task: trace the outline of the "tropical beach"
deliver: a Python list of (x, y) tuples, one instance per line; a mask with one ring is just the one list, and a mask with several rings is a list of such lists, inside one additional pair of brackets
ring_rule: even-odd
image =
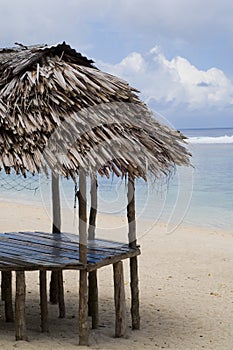
[[(171, 213), (170, 206), (174, 201), (174, 194), (179, 197), (176, 179), (172, 179), (167, 193), (157, 192), (153, 183), (148, 205), (143, 207), (140, 203), (145, 203), (145, 194), (150, 191), (139, 189), (136, 200), (138, 212), (137, 230), (142, 254), (139, 259), (141, 329), (133, 332), (130, 325), (130, 292), (129, 267), (127, 261), (124, 262), (125, 276), (125, 287), (127, 307), (127, 332), (125, 337), (117, 340), (114, 337), (114, 308), (112, 266), (103, 268), (98, 272), (100, 304), (100, 324), (98, 330), (91, 330), (89, 341), (91, 349), (146, 349), (224, 349), (232, 349), (231, 338), (233, 331), (232, 320), (233, 284), (231, 280), (233, 232), (230, 228), (231, 223), (230, 206), (232, 195), (231, 183), (225, 184), (229, 174), (228, 166), (232, 148), (232, 143), (221, 143), (220, 138), (226, 137), (231, 141), (232, 129), (224, 130), (187, 131), (193, 141), (199, 139), (199, 151), (193, 154), (194, 173), (199, 173), (188, 179), (193, 181), (191, 202), (187, 201), (189, 207), (183, 216), (179, 214), (182, 221), (177, 226), (173, 225), (172, 233), (168, 229), (168, 219)], [(39, 276), (37, 272), (28, 272), (26, 278), (27, 282), (26, 305), (29, 342), (14, 343), (14, 325), (4, 322), (4, 302), (1, 303), (1, 344), (7, 349), (12, 349), (16, 346), (23, 349), (38, 349), (42, 346), (46, 349), (77, 349), (78, 335), (78, 273), (73, 271), (65, 271), (64, 276), (65, 299), (68, 316), (64, 319), (58, 319), (58, 305), (49, 305), (49, 333), (40, 333), (40, 315), (38, 291)], [(52, 185), (42, 177), (33, 186), (42, 188), (35, 193), (33, 189), (22, 189), (28, 181), (22, 178), (15, 181), (19, 189), (17, 199), (10, 189), (4, 189), (4, 178), (1, 178), (2, 194), (0, 207), (2, 215), (1, 220), (1, 228), (3, 232), (32, 230), (51, 231), (51, 206), (49, 189)], [(104, 182), (100, 187), (101, 191), (102, 212), (98, 218), (98, 237), (115, 240), (123, 242), (127, 241), (127, 220), (122, 211), (116, 211), (126, 189), (123, 182), (120, 186), (117, 181)], [(61, 182), (61, 191), (63, 195), (62, 225), (66, 232), (77, 232), (77, 212), (73, 207), (73, 182)], [(225, 154), (225, 160), (222, 159), (221, 173), (215, 172), (216, 176), (211, 179), (212, 166), (205, 163), (204, 159), (211, 159), (211, 153), (215, 155), (212, 165), (218, 163), (219, 152)], [(147, 212), (153, 202), (155, 209), (162, 213), (161, 217), (154, 215), (156, 210)], [(205, 144), (210, 136), (215, 137), (215, 143), (209, 144), (206, 150)], [(217, 183), (225, 183), (224, 192)], [(110, 191), (113, 197), (106, 202)], [(196, 211), (201, 209), (202, 216)], [(159, 203), (160, 198), (167, 197)], [(179, 219), (173, 218), (176, 224)], [(184, 184), (185, 190), (190, 189)], [(218, 202), (212, 200), (218, 197)], [(219, 216), (215, 216), (218, 209)], [(28, 183), (33, 180), (29, 178)]]
[[(165, 348), (174, 349), (232, 349), (230, 338), (233, 333), (232, 319), (233, 282), (231, 278), (233, 233), (217, 229), (212, 229), (189, 226), (180, 226), (171, 234), (166, 234), (166, 226), (158, 223), (152, 230), (139, 239), (142, 253), (139, 259), (140, 283), (140, 301), (141, 329), (133, 332), (130, 327), (129, 282), (128, 265), (125, 261), (125, 286), (127, 306), (127, 333), (125, 337), (120, 339), (114, 339), (114, 308), (112, 270), (111, 266), (100, 269), (98, 274), (99, 280), (100, 308), (100, 325), (98, 330), (90, 330), (90, 349), (161, 349)], [(26, 277), (27, 284), (26, 299), (26, 309), (27, 325), (29, 342), (14, 342), (14, 325), (4, 321), (4, 305), (1, 301), (0, 314), (0, 344), (3, 349), (12, 349), (16, 347), (20, 349), (77, 349), (78, 335), (78, 272), (66, 271), (64, 275), (65, 298), (67, 311), (67, 317), (63, 319), (58, 319), (58, 305), (49, 305), (49, 334), (40, 332), (40, 315), (38, 291), (38, 272), (27, 272)], [(51, 224), (46, 211), (41, 207), (35, 207), (5, 202), (1, 204), (1, 229), (7, 231), (36, 229), (45, 231), (51, 229)], [(105, 217), (99, 219), (99, 226), (121, 226), (125, 220), (120, 217)], [(64, 222), (67, 228), (69, 224)]]
[(233, 9), (231, 0), (201, 2), (192, 0), (137, 0), (129, 2), (108, 0), (86, 1), (41, 0), (37, 5), (27, 0), (16, 1), (0, 0), (0, 258), (0, 348), (5, 350), (72, 349), (126, 350), (157, 349), (188, 350), (233, 350), (233, 284), (232, 280), (233, 244), (233, 117), (232, 19)]

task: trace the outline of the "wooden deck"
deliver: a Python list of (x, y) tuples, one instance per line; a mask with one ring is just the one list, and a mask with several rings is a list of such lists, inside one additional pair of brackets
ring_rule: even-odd
[[(58, 279), (59, 294), (58, 298), (59, 302), (60, 317), (65, 317), (65, 309), (62, 276), (62, 270), (80, 270), (79, 297), (79, 338), (81, 338), (80, 329), (82, 330), (83, 324), (87, 327), (85, 335), (85, 344), (88, 344), (88, 301), (87, 296), (88, 290), (87, 275), (97, 278), (96, 270), (101, 267), (112, 264), (114, 273), (114, 282), (115, 314), (116, 321), (115, 326), (115, 335), (118, 337), (123, 335), (125, 331), (125, 305), (124, 284), (123, 267), (122, 260), (129, 258), (131, 267), (136, 263), (137, 256), (140, 252), (139, 247), (132, 248), (127, 244), (101, 239), (89, 240), (87, 246), (87, 263), (83, 264), (80, 260), (79, 243), (79, 236), (74, 234), (66, 233), (26, 232), (13, 232), (9, 233), (0, 233), (0, 271), (2, 271), (2, 297), (5, 302), (5, 317), (6, 321), (13, 321), (15, 315), (16, 340), (27, 340), (25, 304), (26, 292), (25, 271), (40, 270), (40, 297), (41, 319), (41, 331), (48, 331), (48, 323), (47, 289), (46, 274), (47, 270), (57, 270), (60, 277)], [(91, 308), (92, 324), (93, 328), (98, 327), (98, 287), (96, 278), (96, 285), (88, 288), (93, 292), (89, 296), (89, 300)], [(13, 309), (12, 287), (12, 271), (16, 271), (15, 313)], [(131, 311), (138, 306), (135, 300), (135, 291), (132, 295), (132, 306)], [(131, 275), (131, 290), (133, 289), (134, 281)], [(82, 274), (85, 278), (85, 285), (82, 285)], [(78, 342), (81, 346), (82, 339)], [(133, 327), (133, 315), (132, 317), (132, 329)]]
[(85, 269), (88, 271), (94, 270), (103, 266), (117, 262), (127, 258), (131, 258), (140, 254), (139, 248), (130, 248), (128, 244), (121, 243), (107, 240), (97, 239), (88, 242), (87, 251), (87, 265), (85, 266), (79, 261), (79, 239), (78, 235), (67, 233), (56, 233), (54, 234), (42, 232), (13, 232), (9, 233), (0, 233), (0, 271), (15, 270), (21, 270), (25, 271), (36, 270), (73, 269), (80, 270)]

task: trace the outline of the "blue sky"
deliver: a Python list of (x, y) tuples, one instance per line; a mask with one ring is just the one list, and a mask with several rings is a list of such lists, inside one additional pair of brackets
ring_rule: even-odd
[(178, 128), (199, 127), (218, 127), (233, 126), (233, 4), (232, 0), (113, 0), (41, 0), (37, 2), (29, 0), (0, 0), (0, 47), (13, 46), (15, 42), (20, 42), (26, 45), (43, 43), (52, 44), (65, 41), (77, 50), (95, 60), (98, 67), (123, 78), (141, 91), (140, 97), (154, 110), (159, 113), (173, 125)]

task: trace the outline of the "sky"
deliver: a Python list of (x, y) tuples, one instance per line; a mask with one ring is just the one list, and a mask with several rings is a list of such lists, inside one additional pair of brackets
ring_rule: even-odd
[(120, 77), (126, 80), (140, 91), (140, 98), (146, 102), (151, 109), (160, 115), (172, 125), (177, 128), (228, 127), (233, 127), (233, 0), (96, 0), (40, 0), (36, 2), (31, 0), (0, 0), (0, 47), (12, 47), (16, 41), (25, 45), (42, 44), (55, 44), (65, 41), (78, 51), (94, 60), (97, 67)]

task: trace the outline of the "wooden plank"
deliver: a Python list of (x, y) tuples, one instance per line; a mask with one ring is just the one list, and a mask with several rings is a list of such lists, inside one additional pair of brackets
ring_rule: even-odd
[(57, 249), (51, 248), (45, 248), (38, 245), (35, 246), (34, 244), (29, 247), (25, 246), (23, 242), (17, 241), (19, 242), (12, 243), (8, 241), (9, 242), (0, 242), (0, 252), (3, 251), (3, 252), (7, 250), (12, 251), (17, 251), (24, 250), (22, 251), (26, 253), (23, 255), (28, 254), (32, 255), (31, 256), (43, 254), (47, 254), (51, 255), (51, 254), (55, 257), (61, 257), (63, 258), (68, 257), (66, 258), (73, 257), (71, 258), (77, 257), (78, 251), (78, 250), (73, 251), (56, 248)]
[(28, 245), (34, 244), (38, 244), (51, 247), (57, 248), (72, 249), (76, 249), (77, 245), (75, 245), (75, 243), (70, 242), (68, 245), (68, 243), (56, 240), (48, 239), (42, 239), (36, 238), (38, 239), (33, 238), (29, 235), (27, 236), (26, 234), (24, 235), (19, 236), (14, 234), (6, 234), (6, 235), (8, 239), (16, 240), (24, 241), (22, 242), (28, 243)]
[[(78, 247), (78, 242), (70, 244), (70, 240), (74, 235), (77, 242), (77, 235), (69, 234), (64, 234), (61, 240), (55, 239), (55, 244), (51, 234), (45, 234), (45, 238), (37, 239), (37, 234), (28, 232), (26, 233), (12, 233), (0, 234), (0, 269), (14, 268), (17, 267), (21, 269), (23, 267), (30, 270), (39, 267), (50, 269), (53, 267), (58, 268), (74, 268), (81, 269), (82, 265), (79, 260)], [(94, 265), (98, 268), (111, 263), (111, 260), (117, 261), (120, 257), (125, 258), (134, 256), (140, 254), (140, 251), (136, 248), (131, 249), (128, 245), (117, 242), (102, 240), (98, 240), (94, 241), (88, 242), (89, 245), (87, 255), (88, 264)], [(63, 246), (64, 240), (66, 240), (66, 242)], [(92, 265), (90, 269), (94, 269)]]
[[(70, 238), (70, 241), (66, 236), (65, 240), (63, 234), (59, 235), (60, 239), (58, 237), (53, 239), (53, 234), (48, 234), (44, 237), (39, 237), (43, 235), (39, 231), (35, 239), (35, 232), (31, 233), (32, 232), (23, 232), (21, 233), (10, 233), (0, 234), (0, 242), (1, 240), (1, 236), (4, 238), (18, 240), (28, 242), (28, 245), (31, 245), (31, 243), (38, 244), (60, 248), (67, 249), (76, 250), (77, 248), (78, 239), (76, 239), (77, 235), (69, 234)], [(123, 249), (128, 249), (128, 245), (124, 243), (117, 242), (106, 240), (101, 240), (99, 239), (94, 241), (92, 240), (87, 242), (88, 244), (88, 248), (93, 249), (97, 249), (106, 247), (112, 249), (120, 247)], [(75, 236), (75, 240), (71, 238)]]
[[(28, 262), (28, 258), (25, 258), (22, 256), (17, 259), (13, 258), (11, 254), (2, 253), (0, 259), (0, 268), (3, 269), (8, 267), (13, 269), (18, 268), (23, 268), (26, 270), (38, 269), (43, 268), (51, 269), (52, 267), (57, 268), (70, 269), (68, 268), (77, 269), (81, 269), (83, 264), (80, 264), (75, 260), (70, 259), (69, 264), (62, 264), (62, 260), (57, 259), (57, 264), (53, 261), (53, 265), (50, 261), (44, 262), (46, 261), (39, 262), (34, 259), (30, 262)], [(88, 268), (89, 271), (112, 263), (121, 260), (141, 254), (139, 250), (132, 250), (131, 252), (119, 254), (105, 256), (101, 259), (93, 257), (93, 259), (89, 259)]]
[(87, 270), (89, 271), (93, 271), (93, 270), (101, 268), (101, 267), (116, 263), (117, 262), (140, 254), (140, 252), (135, 251), (135, 252), (113, 256), (112, 256), (109, 258), (104, 259), (99, 261), (94, 264), (88, 264), (87, 266)]
[(51, 265), (59, 267), (59, 264), (65, 264), (74, 263), (74, 260), (50, 255), (48, 254), (44, 255), (41, 253), (37, 255), (33, 255), (27, 254), (27, 251), (24, 251), (16, 248), (13, 252), (9, 249), (5, 248), (4, 251), (0, 249), (0, 261), (2, 257), (6, 257), (8, 256), (13, 259), (13, 257), (18, 257), (18, 263), (20, 266), (20, 262), (29, 263), (27, 264), (37, 265), (39, 264), (43, 266)]

